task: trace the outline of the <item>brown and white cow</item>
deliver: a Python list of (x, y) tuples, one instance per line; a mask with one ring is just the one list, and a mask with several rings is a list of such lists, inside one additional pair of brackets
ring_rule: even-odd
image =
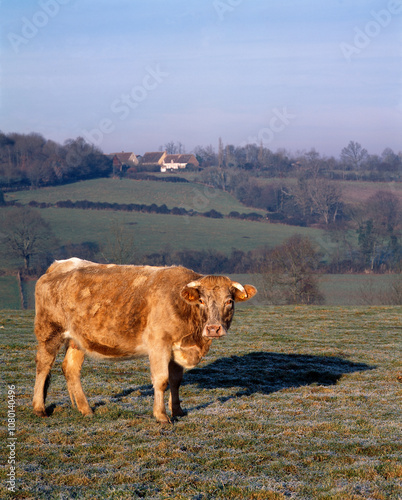
[(51, 368), (61, 345), (66, 344), (67, 350), (62, 366), (71, 400), (83, 415), (91, 415), (92, 411), (81, 386), (80, 373), (85, 354), (104, 359), (128, 359), (143, 355), (149, 356), (151, 375), (154, 391), (154, 415), (159, 422), (169, 422), (164, 403), (164, 393), (169, 383), (170, 389), (169, 407), (173, 417), (183, 415), (179, 397), (179, 387), (182, 380), (183, 368), (193, 368), (208, 351), (213, 339), (224, 336), (230, 326), (234, 312), (234, 302), (245, 301), (254, 296), (257, 291), (252, 285), (243, 285), (223, 276), (204, 276), (183, 267), (166, 267), (103, 265), (74, 258), (63, 261), (56, 261), (38, 281), (36, 287), (36, 304), (35, 333), (39, 344), (36, 359), (36, 379), (33, 401), (34, 412), (40, 416), (46, 416), (45, 401)]

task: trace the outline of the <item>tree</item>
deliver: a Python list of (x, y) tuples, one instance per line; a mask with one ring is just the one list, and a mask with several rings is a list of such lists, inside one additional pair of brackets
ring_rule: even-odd
[(219, 137), (218, 148), (218, 162), (217, 166), (221, 169), (224, 165), (224, 150), (223, 143), (221, 137)]
[(391, 172), (398, 172), (400, 169), (402, 165), (401, 158), (396, 154), (395, 154), (391, 148), (386, 148), (383, 152), (381, 156), (382, 161), (380, 166), (381, 170)]
[(205, 147), (201, 146), (195, 146), (194, 153), (199, 163), (203, 168), (212, 166), (216, 166), (218, 162), (217, 156), (214, 149), (212, 145), (210, 145)]
[(111, 236), (107, 238), (102, 254), (108, 263), (109, 262), (122, 265), (127, 264), (132, 264), (134, 260), (136, 252), (135, 247), (134, 233), (128, 233), (127, 228), (117, 220), (114, 220), (109, 229), (108, 234)]
[(348, 167), (352, 168), (354, 170), (358, 170), (362, 167), (363, 163), (367, 160), (369, 156), (367, 150), (363, 148), (358, 142), (350, 141), (347, 147), (343, 148), (341, 152), (341, 159), (344, 164)]
[(402, 218), (399, 198), (393, 192), (380, 190), (370, 197), (363, 206), (358, 228), (358, 241), (361, 253), (365, 261), (365, 265), (369, 265), (370, 269), (373, 270), (381, 264), (391, 265), (399, 260), (400, 250), (400, 246), (398, 242)]
[(341, 211), (343, 205), (341, 188), (333, 182), (325, 179), (315, 177), (311, 178), (301, 177), (297, 185), (292, 191), (293, 196), (296, 203), (303, 213), (304, 217), (317, 217), (328, 226), (331, 223), (335, 223), (337, 218)]
[(316, 273), (319, 262), (320, 255), (315, 249), (310, 239), (297, 234), (287, 239), (284, 243), (273, 250), (268, 261), (266, 261), (263, 274), (268, 296), (271, 295), (271, 300), (276, 303), (297, 304), (318, 304), (322, 303), (324, 299), (319, 289)]
[(37, 255), (51, 251), (56, 247), (56, 239), (49, 225), (40, 215), (37, 211), (27, 207), (17, 207), (7, 212), (6, 217), (2, 224), (3, 242), (6, 249), (18, 258), (23, 259), (25, 271), (29, 271), (32, 258)]
[(165, 144), (163, 148), (166, 152), (168, 154), (184, 154), (185, 152), (185, 148), (183, 144), (179, 141), (175, 143), (174, 141), (169, 141), (169, 142)]
[(319, 153), (313, 148), (311, 150), (305, 153), (297, 159), (296, 165), (303, 171), (304, 176), (311, 178), (316, 178), (319, 174), (325, 167), (325, 161), (321, 158)]

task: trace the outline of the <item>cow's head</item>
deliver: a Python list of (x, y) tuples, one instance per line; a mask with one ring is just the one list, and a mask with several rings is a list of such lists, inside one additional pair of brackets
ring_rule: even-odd
[(205, 276), (197, 280), (189, 283), (181, 290), (181, 295), (184, 300), (191, 305), (198, 307), (200, 312), (202, 325), (202, 337), (211, 339), (224, 336), (229, 328), (234, 314), (234, 303), (248, 300), (254, 296), (257, 292), (256, 288), (251, 285), (242, 285), (223, 276)]

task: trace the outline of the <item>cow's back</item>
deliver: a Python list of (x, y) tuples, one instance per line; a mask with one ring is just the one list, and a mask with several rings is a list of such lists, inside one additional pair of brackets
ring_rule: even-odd
[(178, 307), (186, 308), (185, 303), (177, 305), (180, 290), (185, 284), (200, 276), (192, 271), (179, 267), (125, 266), (96, 264), (85, 261), (73, 263), (67, 261), (57, 264), (38, 280), (36, 288), (36, 332), (37, 336), (50, 334), (39, 325), (42, 321), (52, 322), (57, 330), (65, 332), (66, 338), (72, 338), (88, 352), (97, 352), (101, 355), (110, 356), (134, 355), (135, 351), (142, 355), (147, 352), (148, 336), (163, 334), (179, 327), (181, 319)]

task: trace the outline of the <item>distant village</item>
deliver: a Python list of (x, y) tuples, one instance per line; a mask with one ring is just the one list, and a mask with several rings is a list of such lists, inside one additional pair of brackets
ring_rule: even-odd
[(190, 167), (198, 169), (199, 163), (194, 154), (169, 154), (165, 151), (160, 152), (146, 152), (143, 156), (130, 152), (113, 153), (108, 155), (108, 158), (112, 159), (114, 173), (124, 173), (130, 170), (135, 171), (137, 166), (140, 165), (144, 168), (151, 168), (160, 170), (161, 172), (176, 171)]

